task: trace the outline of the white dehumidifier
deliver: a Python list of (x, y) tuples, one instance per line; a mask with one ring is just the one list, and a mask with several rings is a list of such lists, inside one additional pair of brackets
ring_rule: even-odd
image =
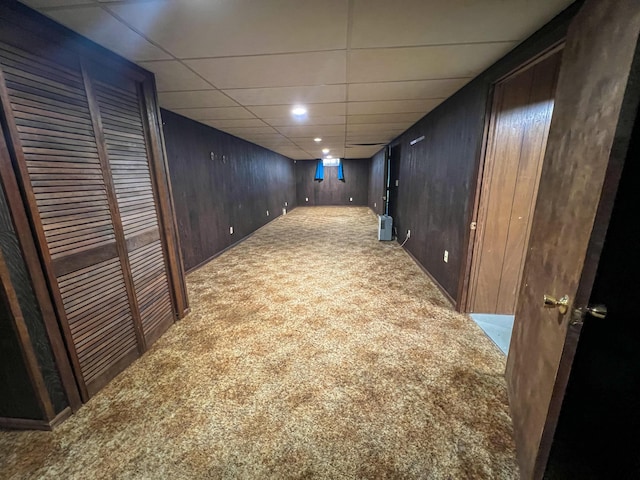
[(391, 216), (385, 215), (379, 215), (379, 223), (378, 236), (378, 240), (383, 241), (392, 241), (392, 227), (393, 221)]

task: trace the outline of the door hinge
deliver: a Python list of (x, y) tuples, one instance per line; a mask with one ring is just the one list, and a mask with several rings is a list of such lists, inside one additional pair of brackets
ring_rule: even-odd
[(471, 222), (470, 227), (471, 230), (476, 230), (477, 228), (477, 222)]

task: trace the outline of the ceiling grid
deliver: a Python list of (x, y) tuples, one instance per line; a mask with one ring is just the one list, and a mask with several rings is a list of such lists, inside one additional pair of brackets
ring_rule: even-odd
[[(322, 149), (328, 149), (334, 157), (359, 158), (371, 156), (569, 5), (572, 0), (395, 0), (259, 0), (21, 0), (25, 4), (156, 74), (160, 106), (295, 159), (322, 158)], [(298, 117), (290, 115), (294, 105), (305, 105), (308, 114)]]

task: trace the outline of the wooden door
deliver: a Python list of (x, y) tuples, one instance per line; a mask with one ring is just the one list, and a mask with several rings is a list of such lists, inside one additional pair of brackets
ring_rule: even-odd
[(176, 316), (169, 279), (166, 252), (161, 233), (155, 181), (149, 160), (152, 132), (143, 112), (148, 112), (142, 82), (145, 77), (113, 75), (100, 65), (81, 63), (75, 54), (57, 47), (55, 62), (39, 50), (47, 47), (34, 47), (35, 54), (0, 42), (0, 98), (16, 168), (28, 206), (51, 292), (83, 399), (88, 399), (148, 348), (173, 322)]
[(637, 299), (640, 286), (640, 225), (637, 221), (640, 198), (640, 110), (636, 117), (631, 142), (624, 165), (605, 239), (590, 299), (591, 306), (604, 306), (607, 312), (605, 318), (589, 315), (585, 317), (560, 414), (545, 475), (550, 478), (611, 479), (640, 479), (640, 408), (640, 326)]
[(136, 307), (139, 311), (146, 348), (172, 324), (175, 319), (168, 279), (165, 253), (161, 242), (158, 215), (150, 167), (145, 124), (141, 113), (143, 109), (140, 87), (135, 81), (131, 80), (101, 78), (99, 72), (92, 72), (91, 90), (95, 96), (104, 138), (110, 173), (113, 179), (113, 184), (126, 247), (128, 264), (131, 271)]
[(68, 346), (83, 395), (85, 400), (140, 354), (143, 349), (141, 334), (136, 329), (130, 295), (117, 244), (113, 210), (94, 132), (94, 127), (81, 69), (72, 57), (54, 62), (19, 49), (3, 44), (0, 48), (2, 103), (25, 192), (35, 217), (36, 229), (43, 255), (49, 267), (49, 276), (64, 331), (70, 340)]
[(469, 311), (481, 313), (508, 314), (514, 313), (531, 225), (531, 221), (553, 108), (554, 96), (561, 59), (561, 53), (557, 52), (497, 84), (495, 88), (486, 157), (483, 173), (478, 220), (478, 228), (474, 247)]
[[(546, 464), (583, 319), (590, 295), (623, 163), (629, 143), (640, 94), (637, 81), (639, 70), (635, 55), (640, 29), (640, 5), (633, 0), (610, 1), (587, 0), (569, 28), (556, 94), (554, 117), (551, 125), (517, 309), (506, 374), (518, 458), (522, 479), (541, 478)], [(569, 297), (567, 314), (543, 306), (544, 294)]]

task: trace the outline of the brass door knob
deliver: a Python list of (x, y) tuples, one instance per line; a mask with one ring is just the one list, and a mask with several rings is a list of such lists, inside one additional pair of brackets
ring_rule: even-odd
[(602, 319), (606, 318), (608, 311), (607, 312), (607, 307), (604, 305), (599, 304), (597, 305), (590, 306), (586, 309), (589, 314), (590, 315), (595, 318)]
[(544, 308), (558, 308), (559, 314), (565, 315), (568, 309), (569, 299), (568, 295), (565, 295), (559, 299), (554, 298), (556, 297), (544, 294)]

